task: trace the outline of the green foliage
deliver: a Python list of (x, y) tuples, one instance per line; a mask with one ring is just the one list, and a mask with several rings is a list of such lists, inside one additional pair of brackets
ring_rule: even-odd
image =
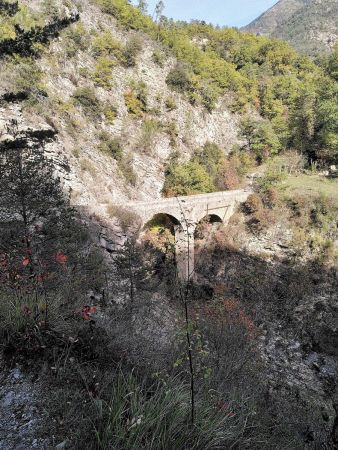
[(106, 132), (107, 131), (103, 131), (99, 134), (99, 138), (100, 142), (98, 146), (98, 149), (104, 153), (112, 157), (117, 160), (121, 160), (121, 159), (123, 155), (123, 151), (121, 143), (119, 139), (111, 137), (110, 133)]
[(112, 85), (113, 78), (112, 73), (112, 69), (114, 66), (114, 61), (110, 57), (106, 56), (100, 56), (96, 61), (94, 70), (92, 74), (92, 78), (95, 84), (106, 89), (111, 89)]
[(90, 38), (84, 27), (82, 23), (74, 24), (67, 29), (63, 32), (63, 36), (66, 40), (65, 47), (66, 53), (68, 57), (73, 57), (80, 51), (85, 51), (88, 47), (88, 42)]
[(241, 122), (241, 134), (246, 140), (248, 150), (254, 154), (258, 162), (266, 161), (271, 156), (275, 155), (281, 150), (281, 144), (269, 121), (262, 121), (248, 117), (244, 117)]
[(155, 63), (160, 67), (163, 67), (164, 65), (165, 60), (165, 56), (164, 52), (160, 49), (159, 48), (155, 48), (155, 49), (153, 52), (152, 58)]
[(157, 134), (162, 128), (162, 124), (159, 122), (153, 119), (147, 119), (143, 121), (142, 125), (141, 134), (138, 143), (138, 148), (147, 153), (151, 152), (151, 148), (153, 144), (155, 137)]
[(271, 188), (278, 185), (284, 180), (286, 179), (286, 174), (281, 169), (278, 164), (277, 162), (277, 164), (272, 160), (268, 165), (263, 177), (258, 180), (258, 187), (261, 192), (266, 192)]
[(178, 65), (170, 71), (166, 79), (167, 84), (177, 91), (185, 93), (189, 92), (192, 88), (192, 84), (191, 77), (186, 67), (182, 65)]
[[(210, 111), (214, 108), (220, 96), (232, 92), (232, 110), (243, 112), (255, 108), (266, 118), (266, 122), (260, 124), (255, 132), (253, 147), (259, 161), (263, 160), (269, 155), (291, 146), (306, 153), (309, 160), (320, 158), (327, 163), (336, 160), (334, 148), (337, 142), (334, 119), (334, 108), (330, 106), (329, 119), (325, 122), (323, 112), (327, 110), (328, 105), (319, 105), (321, 97), (330, 83), (323, 71), (307, 58), (299, 55), (285, 42), (243, 33), (234, 29), (219, 29), (212, 26), (196, 22), (189, 24), (163, 20), (160, 25), (151, 21), (150, 17), (142, 15), (141, 11), (124, 0), (97, 0), (106, 12), (114, 15), (122, 26), (146, 32), (153, 38), (157, 40), (178, 59), (178, 64), (168, 73), (167, 82), (173, 89), (186, 94), (191, 103), (201, 103)], [(326, 70), (332, 81), (335, 77), (337, 50), (327, 61)], [(193, 40), (205, 41), (203, 45), (197, 46)], [(154, 58), (158, 60), (159, 53), (156, 49)], [(336, 101), (334, 96), (332, 104)]]
[(139, 36), (133, 36), (127, 43), (124, 49), (123, 48), (122, 58), (123, 62), (126, 67), (132, 67), (136, 65), (136, 59), (138, 54), (142, 49), (142, 42)]
[(112, 105), (108, 104), (106, 104), (103, 109), (103, 113), (108, 124), (112, 124), (116, 118), (118, 114), (118, 111), (116, 107)]
[(212, 404), (212, 399), (201, 398), (196, 406), (196, 422), (195, 426), (189, 426), (189, 416), (190, 412), (189, 399), (189, 386), (178, 379), (171, 380), (169, 384), (157, 382), (150, 387), (144, 382), (139, 383), (133, 374), (126, 375), (120, 372), (115, 380), (108, 403), (97, 402), (96, 407), (99, 414), (95, 423), (97, 440), (97, 448), (102, 449), (113, 448), (117, 450), (123, 449), (166, 450), (169, 442), (171, 450), (181, 450), (188, 445), (190, 450), (204, 450), (216, 448), (226, 448), (239, 439), (243, 429), (237, 419), (231, 418), (229, 414), (225, 414)]
[(329, 57), (327, 66), (327, 70), (329, 74), (334, 80), (338, 81), (338, 43), (336, 43), (332, 55)]
[(164, 182), (163, 193), (168, 197), (180, 195), (189, 195), (212, 192), (214, 189), (214, 185), (211, 177), (201, 165), (193, 161), (183, 164), (174, 164), (167, 169), (165, 183)]
[(140, 81), (141, 82), (130, 82), (130, 90), (124, 94), (125, 101), (128, 112), (132, 115), (138, 117), (142, 117), (147, 110), (147, 87), (144, 82)]
[(95, 56), (109, 56), (117, 58), (117, 60), (122, 60), (122, 46), (120, 42), (116, 39), (115, 39), (110, 31), (104, 31), (103, 33), (97, 34), (93, 40), (92, 46), (93, 52)]
[(74, 100), (77, 105), (81, 106), (86, 115), (94, 118), (98, 118), (101, 114), (102, 106), (99, 100), (96, 96), (95, 90), (90, 87), (86, 86), (82, 87), (76, 89), (73, 95)]
[(43, 76), (42, 71), (38, 67), (36, 63), (32, 58), (26, 57), (21, 57), (17, 55), (11, 60), (10, 66), (13, 67), (14, 85), (14, 91), (32, 91), (40, 89)]
[(173, 97), (167, 97), (165, 101), (165, 105), (168, 110), (171, 111), (175, 110), (177, 107), (175, 100)]
[[(46, 25), (42, 23), (32, 15), (27, 7), (23, 5), (14, 17), (5, 18), (5, 21), (0, 17), (1, 25), (7, 30), (3, 40), (0, 40), (0, 55), (2, 58), (7, 55), (12, 56), (16, 54), (23, 56), (35, 56), (40, 54), (46, 44), (47, 44), (53, 39), (59, 36), (61, 31), (79, 20), (79, 14), (73, 14), (62, 19), (54, 18), (53, 21)], [(16, 32), (20, 27), (25, 31)], [(16, 34), (14, 35), (12, 26)]]
[(195, 151), (192, 160), (202, 166), (209, 175), (213, 181), (216, 179), (220, 167), (224, 161), (224, 154), (222, 150), (215, 144), (208, 141), (203, 147)]

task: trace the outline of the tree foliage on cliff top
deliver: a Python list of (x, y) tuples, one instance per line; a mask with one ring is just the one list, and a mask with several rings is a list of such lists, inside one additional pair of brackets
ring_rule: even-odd
[(203, 22), (176, 22), (163, 16), (156, 22), (125, 0), (95, 0), (104, 11), (114, 16), (123, 28), (146, 32), (150, 37), (159, 41), (182, 63), (169, 74), (167, 81), (173, 88), (185, 91), (191, 103), (201, 103), (211, 111), (220, 97), (226, 95), (231, 98), (230, 105), (234, 111), (249, 112), (255, 109), (265, 118), (271, 121), (274, 130), (281, 144), (280, 148), (296, 148), (307, 154), (310, 159), (321, 157), (335, 163), (338, 157), (336, 112), (337, 96), (337, 85), (334, 80), (337, 52), (331, 57), (326, 72), (308, 58), (299, 54), (285, 42), (241, 32), (235, 29), (214, 27)]

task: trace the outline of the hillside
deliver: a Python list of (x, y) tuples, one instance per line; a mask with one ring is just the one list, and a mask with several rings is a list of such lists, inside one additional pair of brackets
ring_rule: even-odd
[[(337, 327), (338, 213), (338, 48), (319, 64), (280, 40), (198, 22), (175, 22), (159, 14), (154, 19), (145, 13), (145, 1), (135, 7), (127, 0), (0, 0), (0, 450), (52, 449), (59, 450), (202, 450), (211, 449), (263, 450), (338, 449), (338, 331)], [(187, 199), (178, 196), (207, 194)], [(181, 262), (187, 270), (182, 277)]]
[(326, 53), (332, 49), (338, 38), (338, 31), (337, 27), (338, 19), (338, 4), (336, 0), (281, 0), (242, 30), (285, 40), (295, 47), (299, 51), (306, 54), (319, 57), (322, 52)]

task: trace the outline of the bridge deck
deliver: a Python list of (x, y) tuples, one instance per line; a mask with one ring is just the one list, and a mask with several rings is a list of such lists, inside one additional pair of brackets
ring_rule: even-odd
[(234, 201), (245, 201), (247, 197), (250, 192), (249, 190), (234, 190), (232, 191), (223, 191), (205, 194), (201, 194), (186, 196), (181, 196), (168, 198), (164, 198), (156, 199), (148, 201), (133, 201), (125, 203), (125, 207), (135, 208), (135, 207), (143, 209), (143, 208), (162, 207), (162, 206), (169, 207), (176, 207), (180, 204), (191, 205), (207, 204), (209, 202), (223, 202), (225, 201), (231, 203)]

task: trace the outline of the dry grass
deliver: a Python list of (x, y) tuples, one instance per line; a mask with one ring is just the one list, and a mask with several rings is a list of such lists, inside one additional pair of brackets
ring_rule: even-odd
[(338, 202), (338, 179), (330, 179), (326, 177), (318, 175), (300, 175), (298, 176), (290, 176), (284, 181), (282, 186), (287, 194), (293, 194), (295, 193), (303, 195), (314, 194), (319, 194), (324, 195), (335, 198)]

